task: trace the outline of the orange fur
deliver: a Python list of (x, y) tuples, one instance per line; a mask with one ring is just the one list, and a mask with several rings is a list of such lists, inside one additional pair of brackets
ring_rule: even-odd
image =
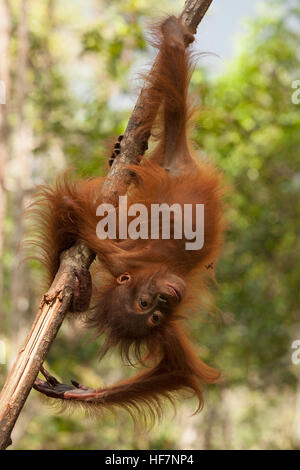
[[(191, 36), (175, 17), (170, 17), (161, 24), (155, 35), (156, 44), (159, 49), (157, 64), (146, 79), (147, 100), (144, 124), (137, 130), (147, 136), (154, 125), (154, 118), (160, 104), (158, 143), (150, 157), (139, 166), (130, 166), (136, 177), (128, 192), (128, 204), (141, 203), (150, 209), (151, 204), (205, 204), (205, 246), (199, 251), (186, 251), (185, 246), (186, 239), (154, 240), (99, 240), (96, 234), (96, 226), (100, 219), (96, 215), (96, 208), (101, 202), (102, 178), (73, 181), (66, 177), (59, 179), (55, 186), (41, 188), (37, 200), (38, 244), (51, 281), (57, 271), (60, 253), (69, 247), (77, 240), (81, 240), (97, 254), (96, 263), (101, 259), (113, 277), (97, 295), (97, 307), (87, 320), (90, 325), (97, 328), (99, 334), (106, 334), (104, 353), (111, 347), (119, 345), (123, 355), (128, 359), (132, 350), (139, 361), (148, 365), (146, 370), (127, 380), (112, 386), (84, 393), (76, 388), (72, 391), (67, 387), (62, 397), (49, 385), (36, 384), (36, 388), (47, 395), (83, 404), (104, 407), (120, 406), (133, 412), (160, 414), (162, 397), (172, 401), (178, 391), (187, 389), (197, 396), (200, 410), (202, 406), (202, 383), (215, 383), (221, 374), (203, 363), (197, 356), (183, 331), (181, 301), (185, 289), (184, 280), (194, 280), (207, 270), (205, 266), (217, 259), (222, 243), (223, 217), (221, 176), (214, 168), (205, 163), (198, 163), (191, 157), (186, 138), (186, 126), (191, 111), (186, 101), (191, 69), (190, 53), (184, 47), (192, 40)], [(148, 313), (142, 310), (139, 299), (150, 298), (149, 304), (153, 306)], [(150, 227), (151, 221), (149, 217), (145, 222)], [(158, 327), (153, 321), (159, 321)]]

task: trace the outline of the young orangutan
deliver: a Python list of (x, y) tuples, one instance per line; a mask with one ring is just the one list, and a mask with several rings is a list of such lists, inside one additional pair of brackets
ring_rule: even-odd
[[(159, 49), (157, 64), (147, 78), (149, 110), (154, 109), (157, 103), (161, 102), (161, 128), (156, 147), (148, 159), (144, 160), (140, 166), (130, 166), (135, 175), (134, 182), (128, 192), (128, 206), (135, 203), (142, 203), (150, 209), (151, 204), (179, 204), (183, 210), (185, 204), (204, 204), (204, 246), (200, 249), (187, 251), (185, 235), (181, 238), (160, 239), (99, 239), (96, 232), (97, 223), (101, 220), (96, 214), (97, 207), (101, 204), (101, 178), (73, 181), (66, 178), (60, 179), (55, 186), (42, 188), (38, 200), (39, 216), (43, 237), (40, 244), (51, 281), (58, 269), (60, 254), (77, 240), (81, 240), (96, 253), (97, 257), (113, 275), (113, 279), (103, 288), (97, 299), (97, 304), (89, 323), (106, 336), (105, 350), (118, 344), (127, 358), (132, 347), (138, 357), (145, 351), (143, 362), (149, 365), (144, 371), (115, 385), (95, 390), (72, 381), (73, 386), (61, 384), (44, 369), (41, 370), (47, 381), (36, 379), (34, 388), (47, 396), (71, 402), (102, 407), (122, 406), (130, 411), (149, 412), (153, 415), (161, 411), (163, 397), (173, 400), (176, 392), (187, 390), (195, 394), (199, 401), (199, 410), (202, 405), (202, 384), (216, 382), (221, 374), (200, 360), (183, 330), (182, 300), (187, 298), (193, 281), (209, 270), (218, 257), (222, 239), (222, 197), (221, 178), (217, 171), (206, 163), (199, 163), (191, 157), (187, 141), (186, 128), (190, 109), (187, 103), (187, 94), (191, 70), (190, 55), (187, 48), (194, 38), (175, 16), (171, 16), (162, 23), (156, 33), (156, 39)], [(149, 118), (143, 129), (146, 133), (152, 128), (153, 120)], [(171, 233), (174, 233), (174, 216), (171, 221)], [(150, 218), (142, 222), (151, 226)]]

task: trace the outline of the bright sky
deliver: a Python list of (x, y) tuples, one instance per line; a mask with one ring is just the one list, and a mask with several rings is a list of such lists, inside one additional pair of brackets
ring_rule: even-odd
[[(199, 51), (212, 53), (202, 59), (199, 63), (204, 66), (209, 74), (214, 75), (222, 73), (226, 65), (227, 61), (234, 57), (236, 50), (235, 46), (237, 37), (246, 32), (245, 24), (245, 20), (256, 17), (260, 6), (266, 3), (266, 0), (213, 0), (211, 6), (200, 24), (196, 38), (195, 50)], [(113, 108), (120, 109), (122, 108), (127, 109), (132, 107), (136, 100), (136, 93), (131, 96), (122, 96), (121, 99), (119, 94), (111, 96), (110, 104)], [(129, 76), (133, 83), (136, 78), (137, 72), (141, 72), (145, 64), (145, 55), (133, 67)]]
[(210, 56), (205, 58), (205, 62), (212, 73), (221, 72), (225, 64), (226, 60), (231, 59), (234, 55), (236, 49), (235, 44), (237, 36), (245, 31), (244, 19), (256, 17), (260, 5), (267, 3), (265, 0), (213, 0), (212, 4), (198, 29), (197, 40), (197, 50), (211, 52), (218, 55), (219, 57)]

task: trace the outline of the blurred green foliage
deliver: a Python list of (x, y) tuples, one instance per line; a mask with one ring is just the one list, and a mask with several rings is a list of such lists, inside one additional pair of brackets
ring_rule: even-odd
[[(224, 385), (207, 389), (205, 411), (192, 418), (192, 400), (180, 400), (178, 415), (174, 418), (171, 409), (161, 424), (148, 432), (133, 426), (129, 417), (121, 411), (114, 418), (109, 413), (90, 421), (79, 412), (74, 415), (58, 415), (41, 401), (36, 392), (31, 393), (13, 434), (14, 449), (102, 449), (243, 448), (292, 448), (297, 376), (299, 381), (299, 367), (291, 365), (291, 342), (300, 337), (299, 318), (300, 240), (299, 234), (300, 197), (300, 106), (292, 103), (292, 81), (299, 78), (300, 8), (291, 0), (284, 3), (277, 1), (268, 2), (268, 13), (249, 23), (247, 36), (240, 39), (240, 52), (221, 77), (211, 78), (202, 67), (195, 70), (191, 88), (193, 95), (201, 97), (202, 105), (193, 132), (193, 141), (204, 157), (214, 160), (224, 173), (227, 187), (226, 211), (228, 224), (224, 252), (215, 272), (219, 286), (215, 291), (217, 305), (221, 312), (217, 320), (205, 315), (190, 322), (190, 329), (204, 359), (221, 368), (225, 376)], [(58, 172), (57, 166), (73, 166), (81, 174), (92, 175), (104, 170), (107, 155), (106, 141), (124, 131), (131, 107), (123, 105), (131, 95), (130, 78), (133, 64), (149, 58), (144, 32), (146, 21), (158, 7), (174, 12), (174, 1), (127, 1), (74, 2), (73, 6), (51, 0), (31, 6), (29, 20), (30, 48), (28, 69), (29, 91), (26, 103), (26, 114), (36, 138), (34, 178), (38, 182), (54, 178)], [(134, 371), (120, 363), (118, 356), (110, 356), (99, 364), (96, 359), (100, 340), (87, 342), (88, 333), (78, 323), (65, 322), (48, 357), (49, 368), (66, 381), (72, 378), (91, 385), (113, 382)], [(10, 254), (6, 253), (6, 286), (9, 282)], [(40, 269), (32, 264), (32, 282), (40, 277)], [(14, 13), (14, 28), (19, 20), (17, 6)], [(53, 152), (61, 156), (63, 162), (57, 165), (58, 157), (51, 157)], [(12, 55), (16, 47), (12, 40)]]
[[(218, 267), (219, 295), (218, 306), (225, 312), (230, 312), (230, 327), (222, 330), (217, 346), (220, 355), (214, 356), (215, 360), (230, 372), (231, 380), (245, 382), (256, 387), (293, 382), (293, 374), (289, 366), (289, 346), (294, 327), (299, 317), (299, 225), (300, 209), (299, 202), (300, 190), (299, 179), (300, 117), (299, 108), (291, 100), (292, 90), (291, 85), (299, 70), (299, 12), (286, 8), (281, 14), (259, 19), (249, 26), (249, 33), (241, 42), (241, 54), (230, 66), (228, 71), (212, 85), (207, 83), (204, 95), (204, 108), (199, 118), (195, 138), (196, 143), (205, 149), (205, 153), (214, 157), (226, 176), (230, 190), (228, 201), (228, 230), (224, 255)], [(229, 360), (221, 359), (227, 351)], [(290, 25), (292, 18), (296, 22), (293, 29)]]

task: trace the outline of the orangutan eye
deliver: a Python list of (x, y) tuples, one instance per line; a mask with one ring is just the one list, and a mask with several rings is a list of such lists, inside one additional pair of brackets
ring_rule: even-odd
[(150, 327), (155, 327), (159, 325), (160, 325), (161, 322), (163, 318), (163, 314), (159, 311), (155, 311), (149, 316), (147, 322)]
[(148, 302), (146, 300), (142, 300), (141, 299), (140, 304), (143, 308), (146, 308), (148, 306)]
[(151, 317), (153, 323), (156, 324), (158, 324), (159, 323), (161, 318), (160, 315), (156, 314), (158, 313), (153, 313), (152, 315), (152, 319)]

